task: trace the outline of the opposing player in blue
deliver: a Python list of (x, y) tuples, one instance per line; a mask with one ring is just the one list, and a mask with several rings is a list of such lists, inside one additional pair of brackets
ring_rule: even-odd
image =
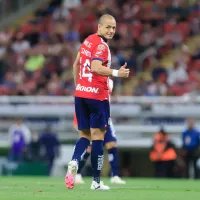
[[(111, 168), (111, 177), (110, 182), (113, 184), (125, 184), (126, 182), (119, 177), (119, 168), (118, 159), (117, 142), (117, 138), (116, 138), (114, 126), (111, 119), (105, 135), (104, 140), (104, 145), (108, 152), (108, 158)], [(90, 155), (91, 151), (91, 146), (89, 146), (85, 154), (84, 154), (82, 159), (79, 163), (78, 169), (75, 182), (77, 184), (84, 184), (84, 181), (82, 176), (81, 173), (84, 167), (86, 162)], [(109, 79), (109, 87), (110, 93), (112, 93), (113, 87), (113, 80), (111, 79)], [(74, 127), (77, 131), (77, 122), (76, 115), (74, 115), (74, 122), (73, 120)]]

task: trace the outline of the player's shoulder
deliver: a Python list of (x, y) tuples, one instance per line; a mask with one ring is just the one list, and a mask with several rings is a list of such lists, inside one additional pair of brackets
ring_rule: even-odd
[(94, 34), (90, 34), (92, 35), (88, 36), (87, 40), (92, 41), (94, 45), (98, 45), (99, 48), (103, 50), (103, 49), (108, 47), (107, 43), (103, 40), (103, 38), (98, 35), (96, 33)]
[(100, 40), (100, 37), (96, 34), (98, 33), (95, 33), (90, 35), (89, 34), (88, 39), (92, 40), (96, 40), (96, 41)]
[(81, 46), (86, 47), (90, 49), (95, 47), (99, 42), (99, 38), (97, 34), (92, 34), (90, 35), (84, 39), (84, 40), (81, 45)]
[(103, 52), (107, 52), (109, 47), (108, 47), (107, 43), (103, 40), (103, 38), (98, 35), (95, 33), (96, 34), (92, 34), (87, 37), (83, 42), (81, 46), (85, 48), (85, 47), (89, 49), (87, 50), (92, 49), (94, 49), (95, 47), (96, 51)]
[(87, 37), (84, 41), (84, 42), (87, 41), (94, 43), (98, 43), (100, 40), (99, 36), (95, 33), (96, 34), (92, 34)]

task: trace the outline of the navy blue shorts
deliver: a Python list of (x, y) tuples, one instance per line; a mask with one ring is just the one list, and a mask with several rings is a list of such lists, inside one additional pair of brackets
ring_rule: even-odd
[(109, 101), (105, 100), (103, 101), (91, 99), (76, 97), (75, 98), (75, 109), (78, 125), (78, 129), (81, 130), (87, 130), (91, 128), (106, 128), (108, 127), (108, 123), (110, 116), (110, 108)]
[(117, 138), (116, 138), (114, 126), (111, 120), (110, 121), (110, 122), (105, 135), (104, 140), (104, 145), (109, 142), (117, 142)]

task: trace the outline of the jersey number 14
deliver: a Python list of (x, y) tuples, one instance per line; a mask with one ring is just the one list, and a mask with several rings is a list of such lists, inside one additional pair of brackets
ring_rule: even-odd
[(90, 60), (88, 59), (86, 59), (83, 65), (82, 72), (81, 74), (80, 72), (80, 78), (88, 78), (88, 81), (91, 82), (92, 82), (92, 73), (89, 71), (91, 71)]

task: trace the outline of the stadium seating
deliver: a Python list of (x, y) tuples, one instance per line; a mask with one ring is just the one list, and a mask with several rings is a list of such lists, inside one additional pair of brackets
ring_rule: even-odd
[[(191, 79), (190, 70), (199, 70), (199, 59), (193, 60), (193, 54), (198, 54), (199, 43), (197, 42), (192, 44), (192, 51), (189, 42), (199, 35), (199, 22), (198, 18), (200, 13), (198, 1), (193, 1), (193, 5), (188, 2), (187, 8), (182, 0), (175, 8), (171, 1), (142, 0), (134, 1), (119, 1), (113, 0), (111, 8), (109, 2), (91, 1), (87, 0), (68, 3), (63, 0), (51, 0), (49, 4), (45, 4), (32, 15), (28, 17), (26, 22), (22, 21), (22, 24), (13, 31), (4, 30), (0, 32), (0, 65), (1, 69), (0, 84), (0, 94), (3, 95), (72, 95), (74, 87), (72, 73), (72, 65), (81, 41), (89, 34), (96, 31), (96, 23), (99, 16), (105, 13), (110, 13), (114, 15), (118, 22), (118, 26), (116, 36), (110, 44), (112, 52), (113, 63), (113, 67), (119, 68), (126, 60), (131, 71), (131, 75), (130, 79), (121, 81), (115, 79), (114, 95), (137, 95), (136, 91), (140, 86), (137, 81), (138, 77), (143, 77), (146, 85), (145, 92), (138, 95), (149, 95), (149, 85), (154, 85), (155, 91), (150, 94), (154, 96), (165, 95), (182, 95), (192, 91), (187, 85), (169, 84), (168, 79), (169, 74), (168, 69), (171, 69), (177, 60), (177, 56), (184, 56), (185, 53), (179, 47), (184, 45), (187, 49), (191, 62), (179, 63), (180, 67), (186, 66), (186, 70)], [(162, 86), (157, 86), (157, 81), (152, 76), (151, 72), (155, 65), (166, 68), (167, 74), (166, 80), (162, 82)], [(160, 87), (165, 88), (165, 92), (159, 92)], [(198, 84), (196, 79), (192, 78), (193, 84)], [(149, 13), (147, 17), (142, 13)], [(83, 13), (82, 10), (88, 11)], [(169, 59), (169, 55), (173, 55)]]

